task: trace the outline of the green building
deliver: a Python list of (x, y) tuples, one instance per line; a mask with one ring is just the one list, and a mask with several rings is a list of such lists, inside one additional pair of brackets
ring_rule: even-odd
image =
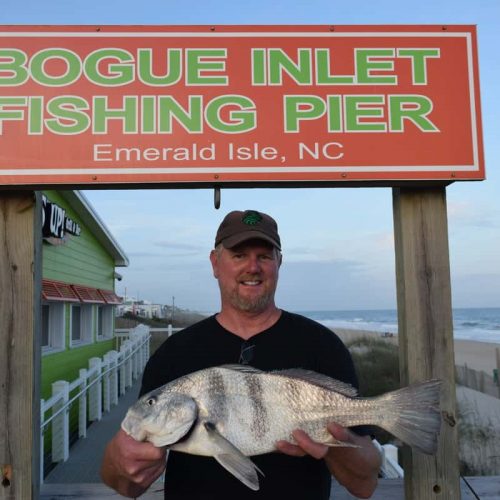
[(78, 378), (79, 369), (88, 367), (88, 360), (93, 357), (101, 357), (107, 352), (114, 348), (114, 307), (122, 301), (115, 293), (115, 279), (121, 279), (115, 268), (128, 265), (128, 258), (83, 194), (78, 191), (43, 191), (43, 216), (42, 327), (42, 364), (41, 397), (45, 399), (51, 396), (51, 384), (57, 380), (71, 381)]

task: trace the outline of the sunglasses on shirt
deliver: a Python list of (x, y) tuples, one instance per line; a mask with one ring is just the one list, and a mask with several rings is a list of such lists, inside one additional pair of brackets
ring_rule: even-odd
[(251, 363), (253, 359), (254, 355), (254, 351), (255, 345), (251, 344), (250, 345), (248, 341), (246, 341), (242, 343), (238, 363), (243, 365), (247, 365)]

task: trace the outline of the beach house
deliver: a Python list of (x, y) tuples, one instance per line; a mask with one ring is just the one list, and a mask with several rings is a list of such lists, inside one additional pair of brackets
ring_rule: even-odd
[(79, 370), (88, 366), (89, 358), (100, 357), (114, 348), (115, 307), (122, 302), (115, 292), (115, 281), (122, 278), (115, 268), (129, 265), (128, 258), (100, 217), (82, 193), (74, 190), (69, 191), (44, 191), (42, 199), (43, 238), (42, 257), (42, 325), (41, 398), (50, 397), (53, 382), (60, 380), (72, 380), (78, 377)]

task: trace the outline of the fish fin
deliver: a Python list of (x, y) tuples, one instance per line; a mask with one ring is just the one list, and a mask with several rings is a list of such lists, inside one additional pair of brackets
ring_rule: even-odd
[(360, 446), (355, 444), (343, 441), (338, 440), (332, 436), (330, 437), (332, 438), (328, 440), (329, 441), (322, 443), (329, 447), (341, 447), (356, 448), (360, 448)]
[(441, 415), (439, 409), (441, 384), (441, 380), (432, 380), (425, 382), (417, 383), (373, 399), (377, 403), (380, 413), (394, 418), (385, 418), (377, 425), (388, 431), (406, 444), (411, 446), (426, 454), (434, 454), (437, 449), (437, 440), (441, 425)]
[(257, 472), (265, 476), (256, 465), (228, 440), (219, 433), (213, 423), (209, 422), (205, 422), (204, 427), (212, 440), (221, 451), (214, 456), (217, 462), (249, 488), (255, 491), (259, 490), (259, 482)]
[(248, 365), (232, 364), (225, 364), (218, 367), (221, 368), (244, 373), (263, 373), (263, 371)]
[(300, 369), (285, 369), (287, 370), (274, 371), (270, 373), (279, 376), (283, 376), (300, 380), (320, 387), (328, 390), (337, 392), (349, 397), (356, 397), (358, 394), (356, 389), (351, 385), (337, 380), (322, 374), (310, 370)]

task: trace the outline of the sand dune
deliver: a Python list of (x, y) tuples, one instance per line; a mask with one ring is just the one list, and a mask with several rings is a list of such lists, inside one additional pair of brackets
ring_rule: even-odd
[[(457, 394), (459, 453), (462, 466), (468, 475), (500, 475), (500, 399), (468, 388), (457, 385), (456, 395)], [(493, 370), (496, 366), (496, 349), (500, 349), (500, 344), (489, 343), (466, 340), (454, 340), (455, 364), (461, 366), (465, 365), (474, 370), (483, 371), (492, 376)], [(361, 337), (374, 337), (383, 338), (390, 342), (397, 343), (397, 336), (385, 337), (380, 333), (370, 331), (333, 329), (345, 343)], [(497, 388), (492, 385), (495, 395)]]
[[(474, 370), (483, 371), (491, 375), (496, 367), (496, 348), (500, 348), (500, 344), (481, 342), (468, 340), (454, 339), (455, 365), (466, 365)], [(335, 328), (334, 331), (344, 342), (348, 342), (357, 338), (365, 336), (374, 336), (380, 338), (384, 338), (389, 341), (397, 343), (397, 334), (393, 337), (384, 337), (380, 332), (376, 332), (363, 330), (356, 330), (340, 329)]]

